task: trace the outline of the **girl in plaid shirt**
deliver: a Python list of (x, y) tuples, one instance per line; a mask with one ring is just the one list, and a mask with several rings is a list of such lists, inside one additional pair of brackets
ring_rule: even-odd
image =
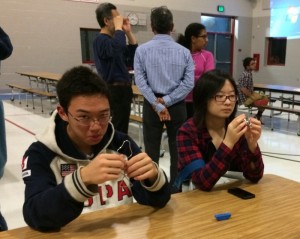
[(193, 99), (195, 112), (193, 117), (184, 123), (178, 132), (177, 139), (179, 158), (178, 167), (179, 173), (188, 165), (195, 160), (203, 159), (205, 163), (204, 167), (193, 171), (191, 178), (194, 185), (198, 188), (205, 191), (210, 191), (220, 178), (229, 170), (242, 172), (245, 178), (255, 183), (259, 181), (263, 176), (264, 166), (261, 153), (258, 144), (261, 133), (261, 122), (254, 118), (247, 119), (245, 114), (236, 116), (237, 108), (238, 93), (236, 84), (232, 77), (216, 70), (212, 70), (204, 74), (196, 84), (193, 93)]

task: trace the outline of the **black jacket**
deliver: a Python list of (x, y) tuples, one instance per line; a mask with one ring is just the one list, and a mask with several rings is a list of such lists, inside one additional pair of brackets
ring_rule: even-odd
[(12, 54), (13, 48), (13, 47), (10, 40), (9, 36), (5, 33), (3, 29), (0, 26), (0, 60), (3, 60), (7, 58)]

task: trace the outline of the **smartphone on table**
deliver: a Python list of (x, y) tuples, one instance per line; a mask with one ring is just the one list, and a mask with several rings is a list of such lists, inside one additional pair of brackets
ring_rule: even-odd
[(232, 188), (228, 189), (228, 193), (232, 194), (242, 199), (248, 199), (255, 198), (255, 194), (249, 192), (243, 189), (236, 187), (234, 188)]

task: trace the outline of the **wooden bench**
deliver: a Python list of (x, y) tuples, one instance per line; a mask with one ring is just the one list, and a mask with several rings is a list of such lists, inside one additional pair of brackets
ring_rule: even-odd
[(137, 115), (130, 115), (130, 120), (138, 123), (142, 123), (143, 122), (142, 117), (141, 117)]
[[(18, 85), (12, 84), (7, 84), (11, 89), (12, 94), (11, 99), (11, 101), (14, 101), (15, 99), (14, 95), (17, 94), (14, 91), (14, 89), (18, 90), (19, 94), (18, 92), (19, 100), (19, 104), (21, 104), (21, 97), (20, 93), (24, 93), (28, 94), (27, 93), (28, 88)], [(26, 105), (27, 103), (27, 94), (26, 96)]]
[[(50, 99), (54, 99), (56, 98), (56, 94), (45, 91), (40, 90), (36, 89), (29, 88), (22, 86), (14, 84), (7, 84), (12, 90), (12, 95), (14, 94), (14, 89), (18, 90), (27, 94), (30, 94), (32, 98), (33, 109), (35, 109), (34, 99), (34, 95), (40, 97), (41, 103), (42, 112), (44, 112), (43, 103), (43, 97), (46, 97)], [(26, 105), (28, 108), (28, 103), (27, 96), (26, 94)], [(50, 104), (51, 110), (52, 112), (52, 105), (50, 100)], [(21, 103), (20, 99), (20, 95), (19, 98), (19, 103)], [(14, 100), (13, 95), (12, 97), (12, 101)]]
[(264, 106), (260, 106), (260, 108), (262, 108), (267, 109), (271, 111), (271, 130), (273, 130), (273, 121), (274, 111), (285, 112), (295, 114), (298, 116), (297, 121), (298, 126), (297, 127), (297, 135), (300, 136), (300, 111), (299, 109), (291, 108), (286, 108), (274, 106), (268, 105)]

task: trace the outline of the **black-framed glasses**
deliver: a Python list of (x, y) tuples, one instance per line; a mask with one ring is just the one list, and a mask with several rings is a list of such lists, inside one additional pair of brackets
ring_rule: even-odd
[(102, 126), (107, 124), (110, 120), (111, 122), (112, 117), (110, 113), (110, 112), (104, 114), (97, 118), (93, 118), (85, 115), (86, 116), (81, 116), (77, 117), (73, 116), (69, 111), (68, 114), (81, 125), (86, 127), (88, 126), (90, 127), (97, 122)]
[(224, 95), (218, 94), (213, 97), (214, 98), (216, 102), (225, 102), (227, 99), (232, 102), (236, 102), (238, 98), (237, 95)]

